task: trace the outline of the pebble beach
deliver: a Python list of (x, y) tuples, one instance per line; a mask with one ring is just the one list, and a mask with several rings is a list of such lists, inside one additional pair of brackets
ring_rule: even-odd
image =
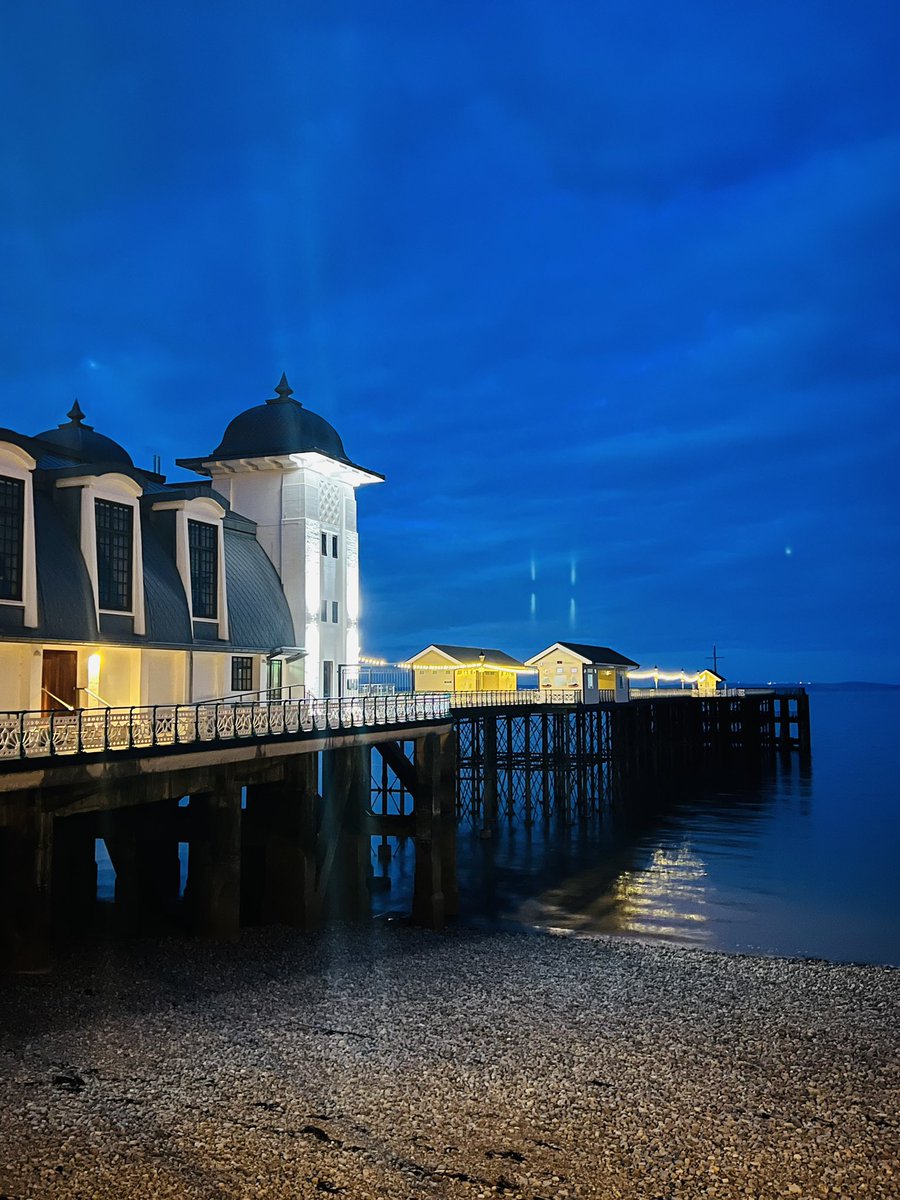
[(170, 1198), (437, 1197), (577, 1198), (896, 1197), (900, 1194), (900, 970), (720, 954), (611, 939), (457, 930), (439, 935), (385, 923), (311, 936), (280, 929), (250, 930), (233, 946), (173, 940), (113, 944), (62, 958), (52, 975), (0, 982), (0, 1195), (4, 1200)]

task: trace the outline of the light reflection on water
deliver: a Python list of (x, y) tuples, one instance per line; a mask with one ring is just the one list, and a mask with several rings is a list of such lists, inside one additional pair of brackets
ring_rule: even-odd
[[(751, 784), (723, 784), (687, 797), (661, 794), (648, 806), (574, 825), (502, 823), (490, 841), (462, 829), (458, 845), (462, 921), (476, 925), (532, 927), (653, 939), (730, 951), (900, 964), (900, 876), (896, 864), (900, 846), (900, 804), (895, 776), (894, 732), (900, 720), (900, 694), (860, 692), (812, 695), (813, 769), (802, 769), (796, 757)], [(380, 911), (408, 907), (415, 855), (412, 846), (399, 846), (391, 866), (392, 890), (374, 898)]]

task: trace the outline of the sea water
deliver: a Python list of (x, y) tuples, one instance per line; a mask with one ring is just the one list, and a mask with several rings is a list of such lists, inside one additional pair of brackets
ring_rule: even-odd
[[(727, 951), (900, 965), (900, 787), (898, 781), (900, 691), (859, 691), (811, 693), (812, 762), (804, 768), (794, 753), (751, 784), (719, 783), (671, 796), (660, 791), (650, 806), (605, 813), (581, 824), (538, 823), (529, 828), (502, 820), (490, 841), (462, 829), (458, 844), (461, 920), (466, 923), (603, 933)], [(400, 843), (390, 867), (391, 891), (375, 897), (381, 912), (409, 905), (415, 847)]]

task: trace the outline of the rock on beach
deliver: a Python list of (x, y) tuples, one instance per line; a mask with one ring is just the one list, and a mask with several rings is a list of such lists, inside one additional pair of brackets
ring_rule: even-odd
[(601, 938), (455, 931), (439, 935), (392, 924), (307, 936), (281, 929), (251, 930), (233, 947), (176, 940), (110, 945), (64, 958), (51, 976), (0, 983), (0, 1196), (13, 1200), (184, 1198), (434, 1197), (581, 1198), (895, 1197), (900, 1195), (900, 970), (735, 956)]

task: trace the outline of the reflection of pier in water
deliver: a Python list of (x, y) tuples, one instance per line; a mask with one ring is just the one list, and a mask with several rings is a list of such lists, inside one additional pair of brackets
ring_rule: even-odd
[[(772, 897), (740, 892), (743, 885), (768, 890), (765, 844), (787, 813), (808, 830), (811, 772), (808, 760), (777, 756), (775, 761), (721, 763), (678, 779), (665, 777), (649, 788), (641, 780), (631, 792), (612, 796), (581, 814), (564, 808), (528, 823), (515, 814), (498, 817), (492, 836), (485, 839), (477, 822), (462, 823), (457, 854), (461, 913), (469, 921), (668, 940), (681, 944), (716, 945), (727, 923), (728, 935), (745, 944), (746, 926)], [(376, 906), (383, 911), (405, 908), (411, 882), (411, 853), (401, 843), (389, 868), (382, 861), (375, 869), (390, 875), (390, 894), (377, 897)]]

